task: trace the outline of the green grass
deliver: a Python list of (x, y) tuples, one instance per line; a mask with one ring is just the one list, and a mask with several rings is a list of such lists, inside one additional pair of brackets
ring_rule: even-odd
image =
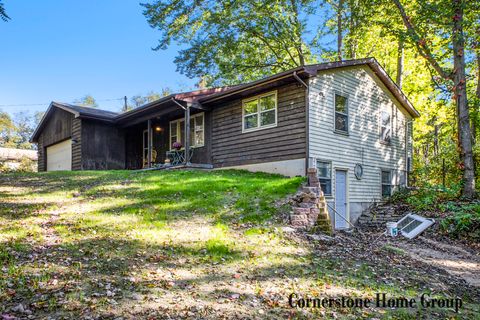
[[(390, 246), (380, 246), (382, 260), (375, 264), (359, 261), (341, 251), (335, 256), (326, 255), (327, 247), (316, 248), (312, 243), (283, 234), (280, 228), (286, 224), (281, 218), (290, 209), (280, 201), (297, 190), (303, 179), (233, 170), (217, 171), (153, 171), (147, 172), (115, 171), (57, 172), (33, 174), (9, 174), (0, 177), (0, 314), (8, 313), (10, 308), (22, 303), (38, 318), (79, 318), (87, 315), (93, 318), (114, 318), (118, 317), (142, 319), (169, 317), (174, 318), (216, 318), (238, 314), (246, 318), (318, 318), (319, 310), (291, 310), (285, 300), (292, 291), (306, 294), (313, 293), (323, 296), (352, 295), (369, 296), (378, 291), (416, 296), (432, 287), (435, 276), (397, 265), (393, 267), (389, 257), (402, 257), (401, 252)], [(326, 318), (345, 317), (409, 318), (412, 314), (367, 310), (360, 312), (341, 309), (327, 310), (321, 316)], [(204, 306), (203, 311), (191, 307), (200, 304)]]

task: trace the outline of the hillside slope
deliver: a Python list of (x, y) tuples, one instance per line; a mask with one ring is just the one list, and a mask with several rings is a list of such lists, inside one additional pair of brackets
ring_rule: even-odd
[[(192, 318), (317, 318), (322, 315), (328, 318), (387, 317), (393, 316), (407, 318), (456, 316), (466, 318), (478, 313), (478, 292), (460, 281), (454, 281), (441, 271), (415, 261), (374, 241), (345, 234), (338, 234), (332, 242), (308, 241), (303, 233), (286, 232), (284, 219), (289, 210), (283, 199), (296, 191), (303, 179), (237, 171), (163, 171), (141, 172), (118, 171), (114, 172), (77, 172), (5, 175), (0, 177), (0, 316), (7, 317), (109, 319)], [(288, 296), (294, 292), (303, 297), (374, 297), (376, 292), (385, 292), (389, 295), (419, 297), (423, 293), (441, 297), (461, 295), (465, 306), (458, 315), (450, 309), (435, 309), (345, 308), (339, 307), (302, 309), (289, 307)]]

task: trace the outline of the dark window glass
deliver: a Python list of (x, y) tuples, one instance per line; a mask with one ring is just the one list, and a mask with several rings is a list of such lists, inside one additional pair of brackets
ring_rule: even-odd
[(382, 183), (382, 195), (383, 197), (387, 197), (391, 196), (392, 187), (391, 182), (391, 171), (382, 171), (381, 175)]
[(331, 163), (327, 162), (317, 161), (317, 172), (322, 191), (323, 191), (324, 195), (330, 195), (332, 194), (331, 185)]
[(381, 137), (382, 141), (386, 142), (390, 142), (391, 138), (391, 117), (389, 112), (387, 111), (382, 111), (381, 116)]
[(335, 95), (335, 130), (338, 131), (348, 132), (348, 117), (347, 98), (343, 96), (336, 94)]

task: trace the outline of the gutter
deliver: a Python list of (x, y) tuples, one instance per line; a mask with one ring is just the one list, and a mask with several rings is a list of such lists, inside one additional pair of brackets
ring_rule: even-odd
[[(226, 91), (221, 93), (215, 94), (204, 99), (199, 99), (199, 102), (203, 104), (212, 102), (216, 100), (220, 99), (248, 90), (254, 89), (254, 88), (280, 80), (291, 77), (293, 73), (298, 73), (296, 71), (305, 72), (305, 68), (296, 68), (294, 71), (290, 70), (289, 72), (274, 76), (263, 79), (242, 85), (236, 88), (235, 87), (230, 91)], [(302, 81), (304, 86), (306, 84)]]

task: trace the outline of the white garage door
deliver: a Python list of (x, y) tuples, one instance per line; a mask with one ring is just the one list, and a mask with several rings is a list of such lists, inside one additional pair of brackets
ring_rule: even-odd
[(47, 171), (71, 170), (72, 162), (72, 158), (71, 139), (55, 144), (51, 146), (47, 147)]

